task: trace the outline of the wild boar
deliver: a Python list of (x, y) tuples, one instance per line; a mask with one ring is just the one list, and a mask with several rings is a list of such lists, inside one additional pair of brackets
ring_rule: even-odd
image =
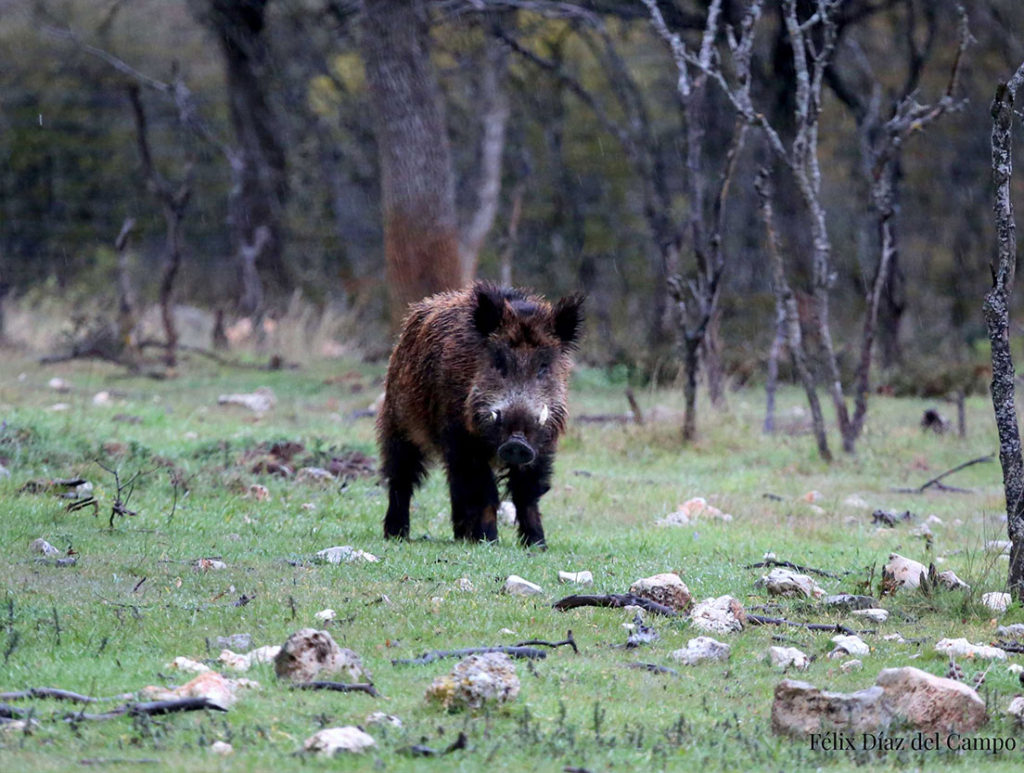
[(439, 457), (446, 469), (450, 491), (452, 523), (455, 539), (496, 541), (499, 493), (494, 472), (497, 468), (516, 509), (519, 539), (525, 546), (546, 546), (538, 500), (549, 490), (556, 444), (566, 425), (568, 380), (583, 321), (581, 294), (566, 296), (553, 304), (525, 290), (502, 288), (483, 281), (466, 288), (437, 294), (411, 305), (388, 366), (384, 402), (377, 420), (383, 474), (390, 492), (384, 524), (385, 537), (407, 538), (409, 534), (409, 511), (412, 494), (425, 477), (427, 461)]

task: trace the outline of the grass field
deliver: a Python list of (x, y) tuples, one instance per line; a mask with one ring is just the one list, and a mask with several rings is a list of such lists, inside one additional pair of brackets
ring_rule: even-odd
[[(549, 551), (536, 554), (519, 549), (509, 526), (497, 546), (452, 543), (444, 478), (435, 471), (415, 501), (411, 542), (384, 542), (380, 525), (387, 497), (372, 476), (329, 487), (253, 471), (254, 450), (276, 441), (300, 442), (311, 460), (353, 449), (375, 456), (372, 419), (349, 417), (379, 394), (382, 369), (354, 363), (321, 363), (293, 372), (221, 371), (199, 361), (186, 364), (172, 382), (130, 378), (102, 364), (76, 363), (44, 369), (24, 359), (0, 361), (0, 459), (11, 475), (0, 479), (0, 581), (2, 585), (0, 691), (48, 686), (104, 697), (191, 678), (166, 667), (175, 656), (216, 659), (215, 637), (248, 632), (255, 646), (279, 643), (326, 607), (338, 614), (326, 627), (340, 644), (360, 652), (382, 696), (293, 691), (277, 681), (269, 664), (244, 674), (261, 682), (227, 713), (202, 712), (69, 723), (62, 718), (76, 707), (49, 700), (16, 701), (41, 723), (31, 734), (0, 732), (0, 770), (73, 770), (89, 763), (116, 770), (334, 770), (557, 771), (571, 765), (589, 770), (842, 770), (866, 764), (897, 768), (1020, 769), (1024, 734), (1003, 711), (1021, 685), (1004, 663), (992, 666), (981, 690), (991, 718), (982, 735), (1016, 739), (1017, 750), (996, 756), (977, 752), (826, 753), (770, 733), (772, 690), (781, 677), (763, 657), (778, 636), (817, 658), (799, 678), (841, 692), (868, 687), (880, 669), (910, 664), (943, 675), (949, 665), (931, 646), (945, 635), (991, 642), (997, 622), (979, 602), (982, 591), (1003, 590), (1007, 561), (984, 551), (986, 540), (1006, 538), (998, 463), (974, 465), (946, 481), (971, 493), (897, 494), (893, 487), (917, 486), (946, 469), (997, 449), (990, 403), (979, 397), (968, 401), (968, 437), (927, 435), (917, 426), (926, 402), (874, 397), (858, 454), (825, 466), (799, 427), (803, 398), (794, 389), (780, 394), (780, 433), (762, 436), (763, 393), (752, 390), (729, 394), (727, 409), (701, 415), (701, 440), (688, 448), (680, 445), (677, 392), (641, 391), (637, 398), (654, 419), (645, 426), (573, 423), (558, 456), (553, 489), (543, 501)], [(668, 655), (699, 633), (685, 619), (648, 617), (661, 640), (637, 649), (624, 649), (626, 611), (588, 608), (559, 613), (549, 605), (575, 589), (557, 583), (557, 570), (592, 570), (595, 593), (624, 593), (635, 579), (663, 571), (678, 571), (696, 599), (732, 593), (749, 608), (767, 604), (771, 615), (873, 629), (863, 670), (845, 673), (829, 658), (830, 634), (763, 626), (724, 637), (733, 647), (729, 663), (679, 667)], [(806, 601), (770, 599), (754, 584), (763, 571), (743, 568), (770, 551), (779, 558), (837, 573), (844, 579), (818, 578), (828, 592), (878, 592), (882, 566), (891, 550), (956, 573), (973, 586), (971, 592), (901, 593), (882, 601), (892, 614), (886, 624), (871, 625)], [(581, 652), (558, 647), (537, 663), (516, 662), (523, 689), (516, 702), (477, 714), (445, 712), (424, 700), (425, 687), (457, 661), (395, 667), (390, 661), (436, 649), (562, 639), (571, 628)], [(325, 760), (299, 755), (303, 740), (322, 727), (362, 723), (375, 709), (399, 716), (404, 728), (369, 727), (379, 746), (365, 756)], [(575, 376), (573, 413), (625, 412), (624, 387), (586, 369)], [(69, 512), (54, 494), (21, 492), (28, 480), (76, 477), (92, 481), (99, 508)], [(667, 529), (653, 523), (693, 496), (703, 496), (735, 518)], [(218, 394), (272, 387), (278, 405), (261, 417), (239, 407), (217, 406)], [(101, 464), (126, 477), (143, 470), (128, 506), (138, 514), (108, 523), (115, 479)], [(324, 565), (312, 560), (317, 550), (349, 544), (380, 556), (379, 563)], [(418, 742), (444, 749), (463, 730), (469, 747), (440, 759), (408, 757), (402, 749)], [(545, 594), (525, 599), (499, 593), (506, 576), (515, 573), (543, 586)], [(29, 550), (39, 537), (78, 556), (75, 566), (60, 567)], [(915, 523), (879, 530), (870, 521), (874, 507), (915, 512)], [(931, 546), (909, 533), (931, 513), (940, 517)], [(676, 667), (679, 677), (628, 668), (630, 661)], [(221, 571), (196, 571), (193, 561), (213, 556), (227, 564)], [(235, 753), (222, 759), (208, 751), (215, 740), (230, 741)], [(46, 385), (54, 375), (68, 380), (70, 391), (61, 395)], [(267, 502), (246, 495), (254, 482), (268, 487)], [(822, 493), (815, 509), (801, 498), (811, 489)], [(1016, 604), (999, 622), (1024, 621)], [(986, 665), (964, 661), (968, 678)], [(909, 641), (899, 644), (881, 638), (896, 631)], [(111, 393), (109, 404), (93, 404), (99, 391)], [(843, 504), (855, 494), (868, 506)], [(466, 576), (476, 590), (457, 589)]]

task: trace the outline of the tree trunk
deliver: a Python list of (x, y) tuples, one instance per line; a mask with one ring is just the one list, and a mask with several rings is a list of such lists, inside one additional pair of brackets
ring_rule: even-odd
[[(230, 203), (230, 214), (239, 282), (239, 311), (244, 314), (258, 314), (267, 298), (283, 299), (290, 295), (295, 280), (283, 256), (284, 210), (288, 194), (286, 155), (279, 125), (268, 98), (271, 80), (268, 47), (265, 32), (267, 0), (193, 0), (199, 9), (197, 14), (215, 33), (224, 56), (230, 120), (236, 139), (236, 150), (232, 159), (233, 186)], [(260, 238), (260, 229), (265, 229), (268, 236)], [(247, 261), (255, 264), (255, 273)]]
[(693, 441), (697, 435), (696, 420), (697, 376), (699, 364), (699, 353), (701, 338), (688, 335), (684, 336), (684, 371), (685, 375), (684, 390), (684, 406), (683, 439), (687, 442)]
[(1006, 504), (1008, 536), (1012, 544), (1008, 577), (1009, 590), (1018, 602), (1024, 600), (1024, 460), (1015, 405), (1015, 374), (1010, 345), (1009, 301), (1014, 279), (1016, 255), (1016, 236), (1011, 189), (1012, 167), (1012, 127), (1014, 119), (1014, 100), (1017, 89), (1024, 81), (1024, 62), (1009, 82), (998, 86), (992, 108), (992, 162), (995, 197), (994, 205), (998, 250), (997, 260), (992, 264), (993, 286), (985, 297), (984, 312), (990, 342), (993, 374), (991, 392), (1000, 445), (1000, 455)]
[(135, 218), (126, 218), (115, 242), (115, 247), (117, 254), (117, 280), (118, 310), (117, 321), (119, 342), (125, 362), (132, 371), (137, 369), (140, 354), (136, 334), (137, 320), (137, 307), (128, 269), (128, 246), (131, 234), (135, 226)]
[(408, 304), (433, 293), (458, 287), (461, 281), (452, 161), (444, 120), (441, 96), (429, 55), (429, 35), (425, 3), (419, 0), (368, 0), (364, 2), (361, 46), (371, 99), (374, 108), (381, 173), (385, 253), (393, 323), (398, 326)]
[(767, 377), (765, 386), (766, 398), (766, 409), (763, 430), (764, 434), (773, 434), (775, 430), (775, 401), (778, 378), (778, 363), (781, 352), (786, 340), (787, 318), (784, 294), (776, 291), (775, 318), (775, 332), (770, 349), (767, 367)]

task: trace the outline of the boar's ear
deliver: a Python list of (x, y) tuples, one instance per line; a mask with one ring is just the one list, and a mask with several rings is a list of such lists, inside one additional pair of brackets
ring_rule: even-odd
[(560, 299), (553, 307), (553, 321), (554, 333), (561, 341), (563, 346), (567, 348), (575, 348), (578, 343), (584, 319), (583, 309), (584, 295), (577, 293)]
[(475, 302), (473, 312), (473, 323), (476, 330), (483, 338), (487, 338), (500, 326), (504, 310), (505, 301), (498, 289), (491, 285), (480, 283), (474, 289)]

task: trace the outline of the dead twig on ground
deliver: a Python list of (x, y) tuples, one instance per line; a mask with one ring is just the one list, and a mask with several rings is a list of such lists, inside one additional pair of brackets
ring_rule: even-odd
[(323, 690), (343, 692), (362, 692), (374, 697), (380, 697), (380, 693), (376, 689), (372, 683), (345, 683), (329, 681), (313, 681), (298, 683), (292, 686), (292, 689), (309, 690)]
[(63, 700), (80, 703), (91, 703), (103, 701), (125, 700), (129, 695), (120, 695), (101, 698), (87, 696), (70, 691), (57, 688), (41, 687), (37, 688), (29, 688), (19, 691), (0, 693), (0, 701), (9, 701), (35, 698), (40, 699), (48, 699)]
[(435, 650), (428, 652), (417, 658), (405, 659), (392, 659), (392, 665), (416, 665), (427, 664), (442, 659), (453, 657), (464, 657), (477, 654), (498, 653), (503, 653), (515, 658), (536, 659), (544, 659), (548, 655), (545, 651), (529, 647), (500, 645), (496, 646), (473, 647), (451, 650)]
[(824, 631), (837, 633), (847, 635), (857, 635), (854, 630), (840, 624), (824, 623), (805, 623), (786, 619), (747, 614), (746, 618), (748, 623), (755, 625), (785, 625), (804, 628), (813, 631)]
[[(841, 579), (843, 578), (839, 575), (815, 568), (802, 566), (788, 561), (779, 561), (775, 559), (766, 559), (763, 561), (745, 566), (744, 569), (780, 567), (788, 568), (800, 572), (814, 574), (835, 579)], [(843, 574), (850, 574), (848, 572)]]
[(553, 648), (561, 646), (570, 646), (577, 655), (579, 650), (574, 638), (571, 628), (567, 633), (566, 639), (558, 642), (550, 642), (538, 639), (532, 639), (520, 642), (515, 645), (516, 647), (539, 646), (545, 646)]
[(675, 676), (680, 676), (679, 672), (674, 669), (656, 664), (642, 662), (626, 663), (626, 667), (633, 669), (644, 670), (657, 674), (665, 674)]
[(930, 487), (934, 487), (938, 490), (946, 492), (957, 493), (970, 493), (970, 489), (947, 486), (941, 483), (942, 479), (956, 472), (979, 463), (987, 463), (993, 461), (995, 457), (994, 453), (985, 456), (976, 458), (968, 461), (946, 471), (916, 488), (893, 488), (892, 491), (898, 493), (907, 493), (920, 494)]
[(578, 607), (587, 606), (618, 608), (629, 606), (637, 606), (648, 611), (667, 616), (674, 616), (678, 613), (671, 607), (628, 593), (626, 594), (585, 595), (571, 595), (556, 602), (551, 606), (560, 611), (564, 611)]
[(228, 709), (204, 697), (193, 697), (171, 700), (129, 703), (107, 712), (96, 714), (87, 714), (83, 712), (69, 714), (64, 717), (64, 722), (75, 723), (82, 720), (95, 721), (111, 719), (126, 715), (135, 716), (153, 716), (172, 713), (203, 710), (207, 709), (226, 713)]

